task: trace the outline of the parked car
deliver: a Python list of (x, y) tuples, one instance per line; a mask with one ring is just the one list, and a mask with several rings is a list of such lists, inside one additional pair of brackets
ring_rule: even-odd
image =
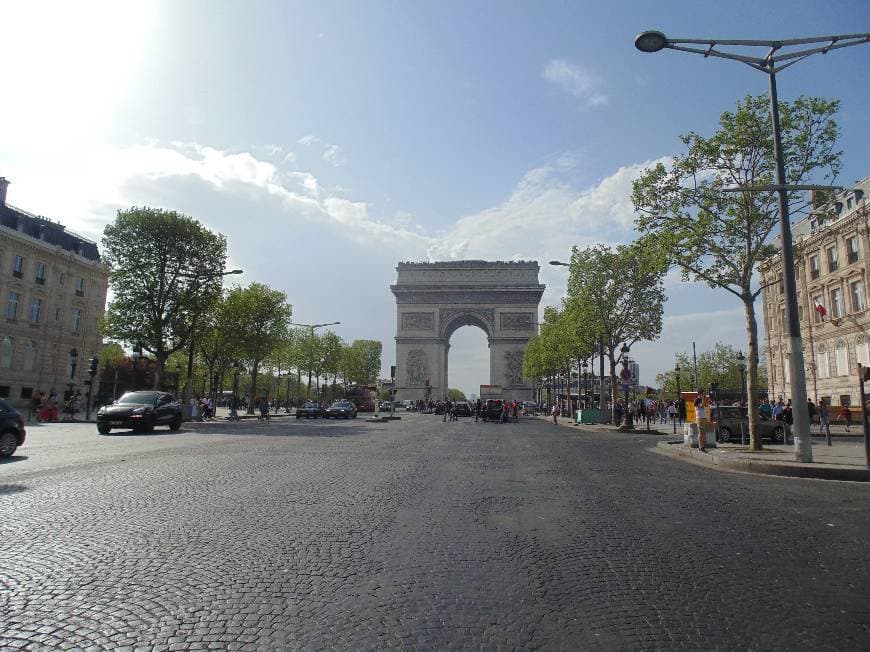
[(437, 401), (434, 408), (434, 414), (439, 415), (443, 415), (445, 410), (446, 404), (445, 402), (441, 401)]
[(501, 399), (487, 399), (485, 406), (485, 413), (488, 420), (493, 420), (498, 421), (501, 417), (503, 402)]
[(472, 416), (473, 412), (470, 406), (466, 401), (460, 401), (455, 404), (456, 416)]
[(175, 432), (182, 426), (182, 410), (181, 405), (172, 394), (159, 391), (133, 391), (124, 393), (115, 403), (101, 407), (97, 414), (97, 429), (100, 434), (109, 434), (113, 428), (129, 428), (137, 432), (149, 432), (159, 425), (166, 425)]
[(390, 412), (392, 409), (392, 403), (389, 401), (384, 401), (380, 403), (379, 410), (381, 412)]
[(26, 434), (25, 425), (23, 417), (11, 404), (0, 398), (0, 457), (6, 458), (12, 456), (18, 447), (24, 444)]
[[(719, 406), (719, 413), (714, 407), (711, 414), (713, 422), (717, 420), (717, 415), (721, 412), (720, 435), (721, 442), (741, 441), (741, 426), (747, 440), (749, 436), (748, 415), (747, 409), (736, 406)], [(787, 423), (771, 419), (760, 413), (758, 421), (759, 434), (762, 440), (769, 440), (775, 443), (782, 443), (786, 432), (789, 427)]]
[(352, 402), (345, 400), (337, 400), (325, 411), (324, 418), (343, 418), (345, 419), (357, 417), (357, 408)]
[(298, 419), (303, 417), (308, 418), (318, 418), (324, 416), (324, 411), (316, 401), (307, 401), (296, 409), (296, 418)]
[(416, 409), (416, 402), (413, 400), (405, 400), (404, 402), (403, 400), (403, 405), (406, 411), (412, 411)]
[(523, 415), (537, 415), (537, 404), (533, 401), (524, 401), (522, 404), (522, 411)]

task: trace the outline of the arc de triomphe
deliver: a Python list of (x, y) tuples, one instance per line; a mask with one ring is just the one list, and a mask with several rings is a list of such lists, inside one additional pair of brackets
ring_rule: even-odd
[(433, 400), (443, 399), (448, 389), (448, 353), (450, 336), (461, 326), (472, 325), (481, 328), (487, 335), (490, 352), (490, 384), (501, 385), (506, 399), (529, 400), (533, 399), (533, 387), (522, 378), (522, 353), (528, 341), (537, 331), (538, 306), (545, 287), (538, 282), (539, 266), (537, 262), (491, 262), (476, 260), (426, 263), (398, 263), (397, 281), (391, 288), (397, 303), (396, 368), (396, 400), (424, 399), (428, 379)]

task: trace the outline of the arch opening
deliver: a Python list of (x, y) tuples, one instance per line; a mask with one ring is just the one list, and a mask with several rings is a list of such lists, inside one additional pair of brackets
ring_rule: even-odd
[(469, 325), (455, 328), (449, 341), (448, 360), (448, 388), (461, 390), (469, 400), (479, 394), (480, 384), (490, 384), (490, 358), (489, 339), (487, 333), (481, 328), (474, 325)]

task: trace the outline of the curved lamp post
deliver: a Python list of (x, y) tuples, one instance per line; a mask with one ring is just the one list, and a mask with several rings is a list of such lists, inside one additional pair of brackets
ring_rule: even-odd
[[(312, 346), (314, 341), (314, 329), (334, 325), (340, 325), (341, 321), (336, 321), (336, 322), (313, 324), (290, 323), (291, 326), (296, 326), (308, 328), (310, 329), (310, 339)], [(309, 359), (308, 382), (306, 389), (306, 401), (309, 397), (312, 370), (311, 367), (311, 362)], [(319, 386), (318, 388), (318, 403), (319, 401)]]
[[(782, 148), (780, 121), (777, 96), (776, 73), (814, 54), (826, 54), (832, 50), (870, 42), (870, 33), (825, 36), (782, 40), (706, 39), (673, 39), (656, 30), (644, 31), (635, 38), (635, 46), (640, 52), (651, 53), (669, 49), (741, 62), (769, 76), (774, 155), (776, 166), (776, 184), (769, 186), (735, 188), (730, 190), (741, 192), (777, 192), (781, 232), (781, 259), (786, 318), (791, 352), (789, 374), (791, 385), (794, 420), (795, 457), (798, 462), (813, 462), (802, 344), (795, 282), (793, 253), (787, 192), (791, 190), (819, 189), (819, 186), (787, 186)], [(767, 48), (767, 53), (760, 57), (717, 49), (717, 45), (741, 48)]]
[[(627, 382), (623, 382), (624, 392), (624, 418), (622, 423), (619, 427), (620, 430), (634, 430), (633, 418), (629, 406), (629, 390)], [(629, 369), (630, 360), (628, 355), (631, 348), (624, 342), (620, 349), (621, 359), (624, 371), (625, 370)], [(622, 380), (628, 380), (624, 376)]]

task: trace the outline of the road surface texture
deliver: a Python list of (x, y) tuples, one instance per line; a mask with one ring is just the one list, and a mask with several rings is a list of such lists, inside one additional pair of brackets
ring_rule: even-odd
[(580, 649), (870, 649), (870, 487), (859, 484), (776, 478), (720, 472), (649, 453), (657, 437), (584, 432), (529, 418), (518, 424), (444, 423), (436, 416), (412, 414), (391, 423), (296, 421), (197, 424), (180, 432), (100, 437), (89, 424), (32, 427), (27, 445), (0, 466), (0, 648), (187, 649)]

